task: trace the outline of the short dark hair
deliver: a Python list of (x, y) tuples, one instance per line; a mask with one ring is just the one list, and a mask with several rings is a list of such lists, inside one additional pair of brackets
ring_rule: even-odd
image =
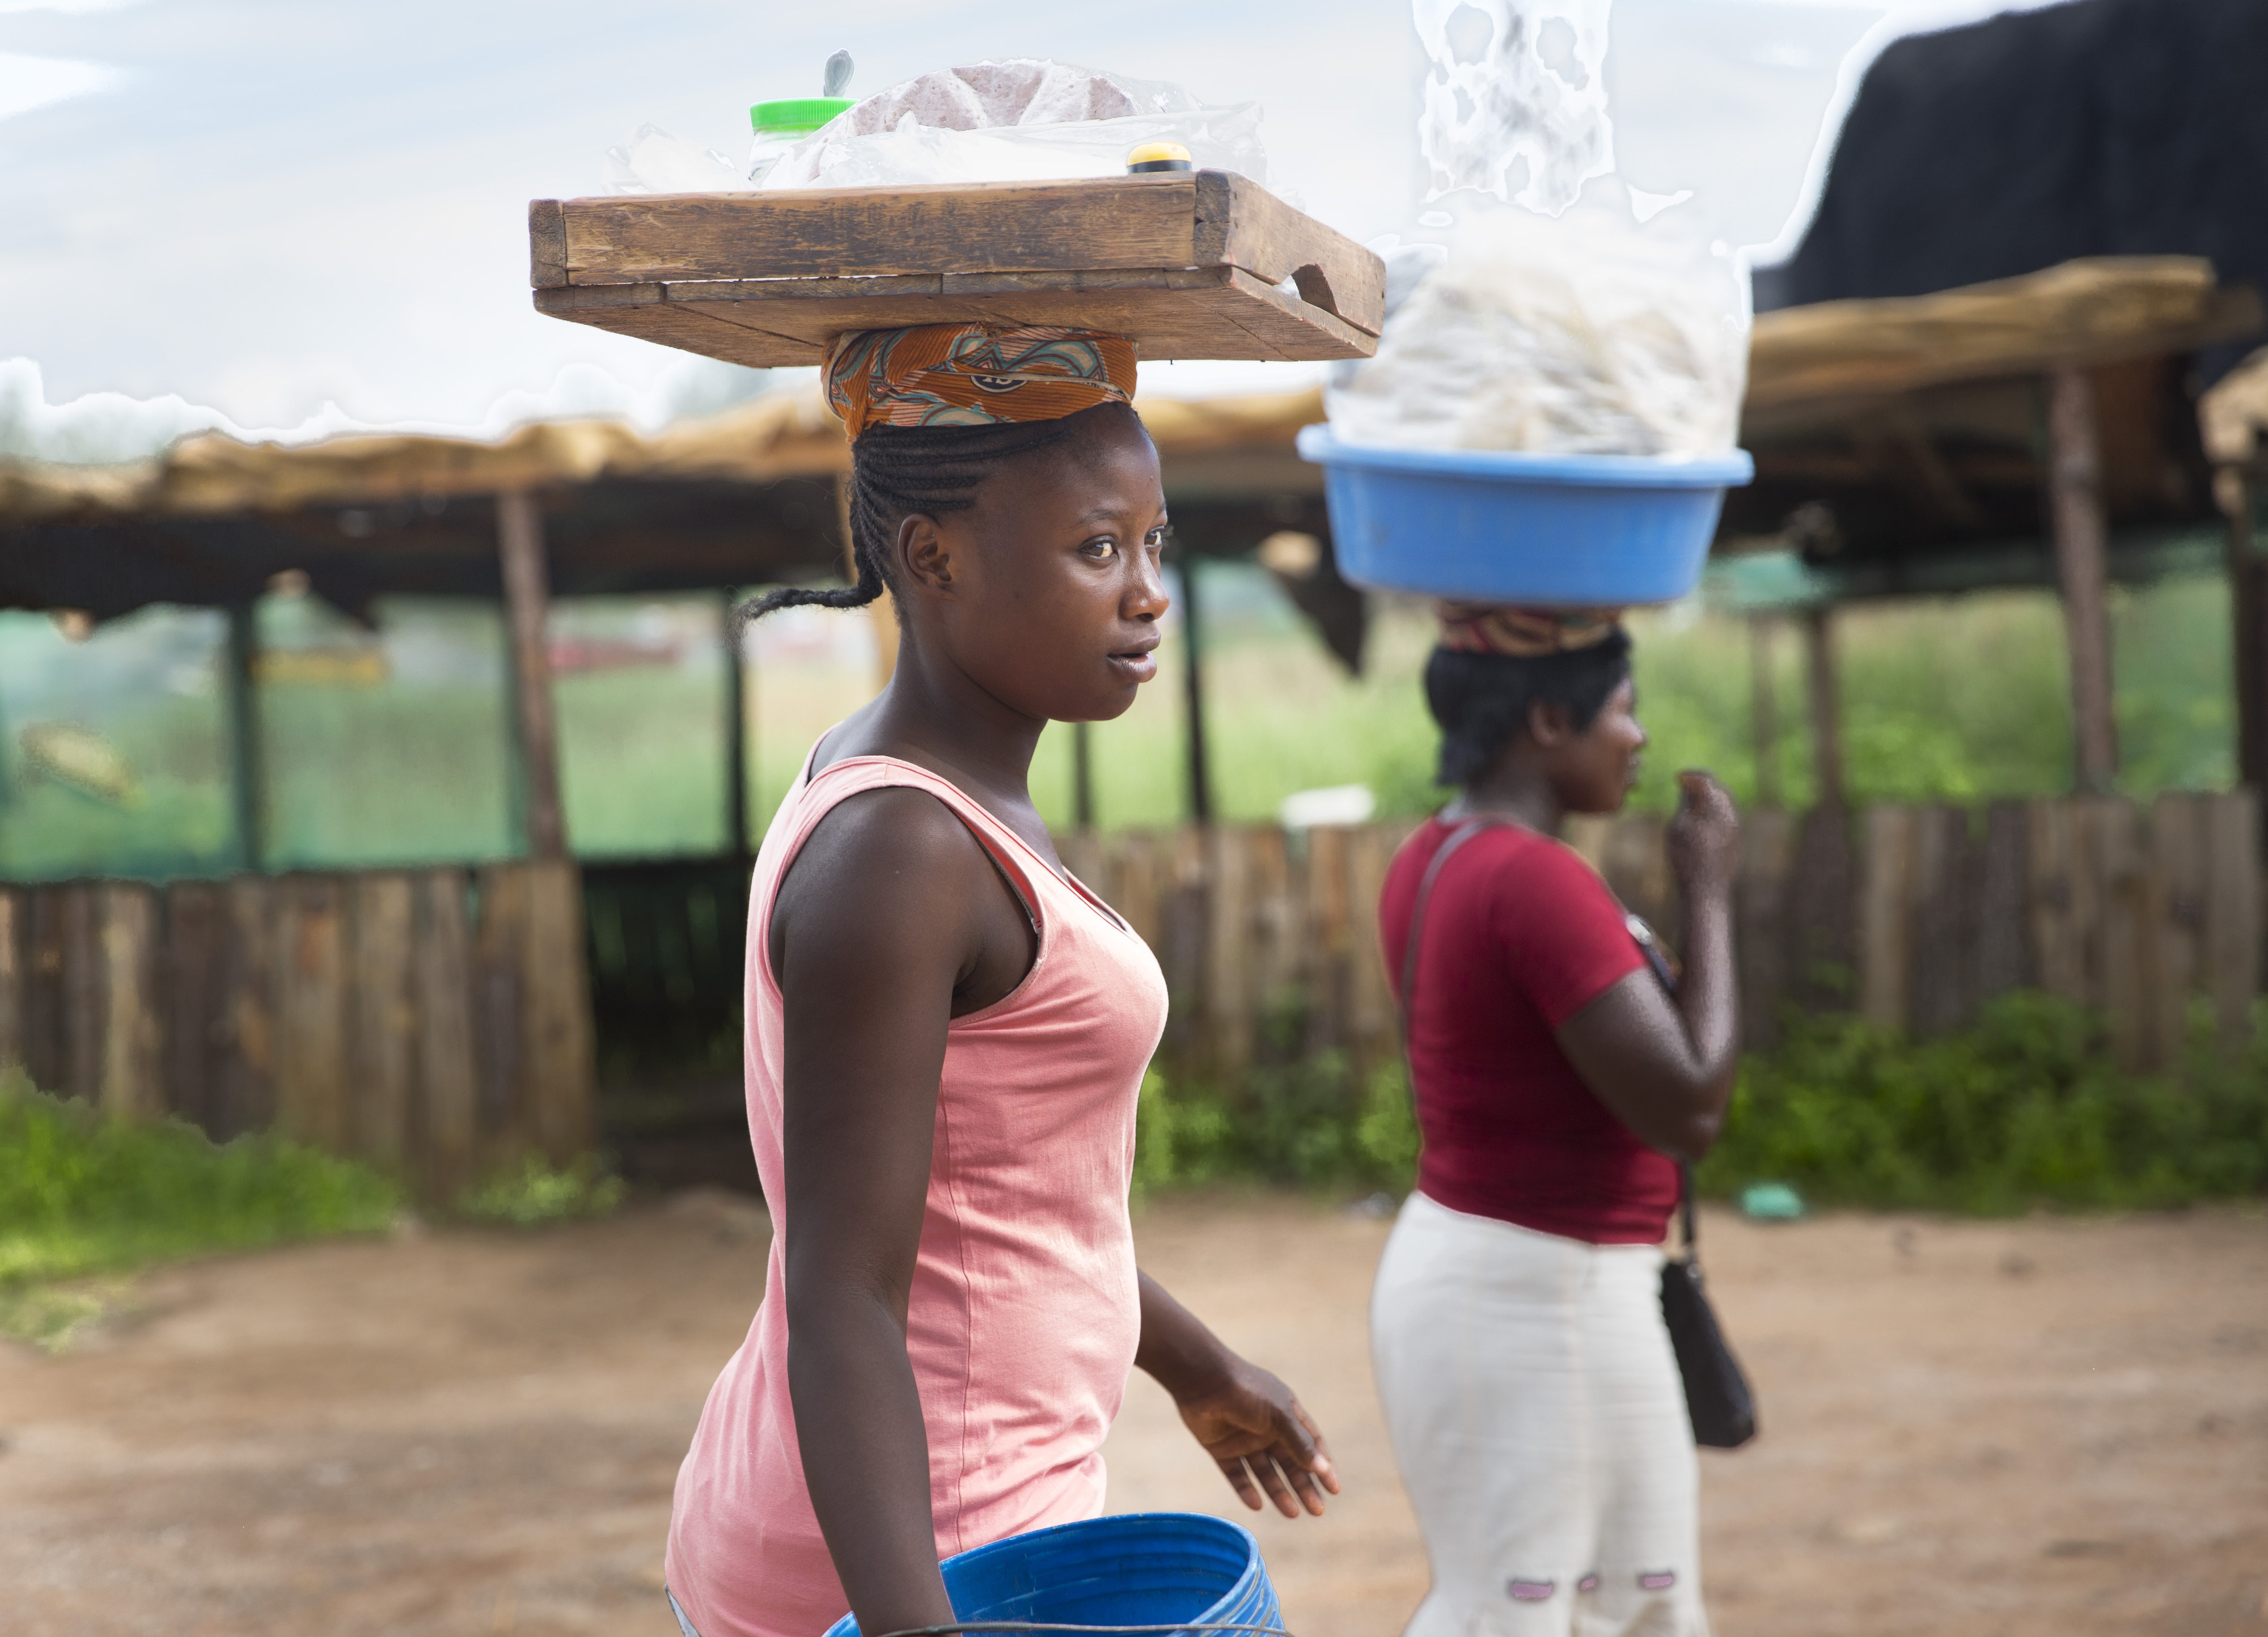
[(745, 623), (782, 608), (809, 606), (844, 608), (866, 606), (894, 587), (889, 565), (893, 536), (901, 520), (910, 513), (964, 510), (975, 505), (977, 488), (1007, 464), (1021, 457), (1094, 435), (1102, 411), (1123, 406), (1101, 405), (1066, 417), (1042, 422), (922, 426), (879, 424), (869, 427), (853, 442), (849, 511), (856, 584), (841, 589), (782, 588), (740, 607), (735, 614)]
[(1630, 675), (1631, 638), (1618, 629), (1602, 641), (1587, 648), (1532, 658), (1434, 648), (1425, 667), (1425, 686), (1430, 711), (1442, 731), (1437, 779), (1444, 785), (1465, 786), (1486, 771), (1517, 733), (1524, 730), (1532, 704), (1557, 704), (1566, 711), (1577, 732), (1587, 731), (1613, 692)]

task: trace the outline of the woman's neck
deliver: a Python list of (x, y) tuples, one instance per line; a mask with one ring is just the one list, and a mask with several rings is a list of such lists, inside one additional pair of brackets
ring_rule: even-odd
[(1445, 815), (1453, 819), (1485, 815), (1507, 818), (1543, 835), (1557, 835), (1566, 810), (1542, 771), (1508, 756), (1469, 785)]

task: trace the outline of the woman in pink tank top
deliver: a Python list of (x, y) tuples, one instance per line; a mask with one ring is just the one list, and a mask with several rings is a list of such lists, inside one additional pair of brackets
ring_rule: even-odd
[(1026, 786), (1029, 761), (1047, 721), (1115, 719), (1155, 671), (1165, 511), (1156, 454), (1132, 409), (1133, 350), (1119, 336), (966, 324), (845, 336), (829, 351), (828, 389), (852, 438), (855, 590), (771, 594), (751, 614), (798, 603), (859, 607), (887, 591), (903, 630), (896, 671), (880, 697), (822, 738), (771, 824), (756, 862), (748, 922), (745, 1066), (750, 1136), (774, 1227), (762, 1304), (711, 1391), (675, 1489), (666, 1577), (681, 1622), (691, 1637), (817, 1637), (848, 1608), (874, 1636), (954, 1620), (937, 1563), (945, 1555), (1102, 1510), (1102, 1445), (1132, 1365), (1152, 1374), (1248, 1506), (1318, 1513), (1338, 1486), (1319, 1433), (1279, 1380), (1235, 1355), (1136, 1267), (1127, 1210), (1138, 1087), (1165, 1021), (1166, 989), (1148, 948), (1062, 866)]

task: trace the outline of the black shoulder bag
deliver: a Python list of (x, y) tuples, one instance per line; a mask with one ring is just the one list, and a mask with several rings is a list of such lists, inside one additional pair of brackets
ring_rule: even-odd
[[(1749, 1384), (1708, 1302), (1697, 1259), (1697, 1220), (1690, 1166), (1679, 1163), (1681, 1252), (1665, 1259), (1660, 1290), (1661, 1308), (1681, 1375), (1696, 1443), (1707, 1448), (1734, 1449), (1749, 1442), (1757, 1431), (1755, 1402)], [(1478, 832), (1506, 821), (1484, 817), (1468, 820), (1451, 833), (1428, 863), (1414, 901), (1403, 957), (1401, 990), (1406, 1073), (1415, 1100), (1415, 1069), (1407, 1063), (1408, 1024), (1412, 1010), (1425, 911), (1436, 882), (1449, 856)], [(1678, 979), (1649, 926), (1633, 915), (1631, 926), (1657, 980), (1674, 997)]]

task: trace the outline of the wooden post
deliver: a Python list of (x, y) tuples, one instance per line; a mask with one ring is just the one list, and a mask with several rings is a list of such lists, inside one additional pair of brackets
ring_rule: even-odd
[(1194, 553), (1183, 553), (1180, 564), (1183, 608), (1182, 635), (1186, 653), (1185, 704), (1189, 820), (1198, 825), (1210, 824), (1214, 817), (1205, 736), (1200, 611), (1197, 559)]
[(2060, 366), (2048, 374), (2049, 499), (2066, 631), (2075, 739), (2075, 787), (2083, 793), (2107, 793), (2115, 780), (2117, 763), (2107, 608), (2107, 527), (2102, 500), (2099, 446), (2091, 384), (2085, 372), (2074, 366)]
[(228, 720), (232, 807), (239, 865), (247, 871), (262, 868), (266, 852), (263, 759), (256, 673), (258, 644), (256, 604), (246, 603), (229, 608), (223, 683)]
[(1778, 807), (1781, 803), (1778, 748), (1778, 735), (1772, 665), (1772, 627), (1766, 616), (1752, 616), (1749, 621), (1749, 657), (1752, 726), (1755, 768), (1755, 804), (1761, 807)]
[(26, 1068), (26, 1022), (29, 995), (26, 970), (28, 896), (22, 889), (0, 885), (0, 1080)]
[(1092, 832), (1095, 824), (1095, 809), (1092, 754), (1092, 724), (1082, 721), (1071, 724), (1074, 826), (1080, 833)]
[(2268, 578), (2257, 551), (2251, 487), (2244, 468), (2230, 465), (2215, 472), (2214, 492), (2226, 522), (2226, 562), (2234, 627), (2233, 649), (2236, 712), (2238, 782), (2257, 789), (2268, 785)]
[(526, 1063), (531, 1137), (555, 1164), (564, 1164), (590, 1152), (597, 1139), (594, 1049), (579, 872), (563, 859), (529, 868), (522, 1036)]
[(1867, 810), (1859, 922), (1859, 1012), (1867, 1021), (1879, 1029), (1902, 1030), (1911, 1027), (1912, 915), (1911, 896), (1915, 868), (1917, 810), (1908, 807), (1882, 805)]
[(745, 859), (751, 855), (747, 794), (747, 714), (746, 705), (747, 673), (744, 652), (745, 632), (735, 615), (735, 594), (728, 589), (722, 595), (721, 637), (725, 663), (724, 703), (725, 850), (734, 857)]
[(467, 918), (468, 881), (461, 870), (440, 868), (417, 877), (416, 958), (418, 1081), (422, 1094), (423, 1180), (429, 1197), (451, 1204), (473, 1181), (478, 1129), (479, 1076), (475, 1060), (473, 1008), (474, 977)]
[(181, 881), (165, 889), (160, 992), (162, 998), (165, 1104), (170, 1111), (200, 1126), (217, 1141), (226, 1139), (217, 1130), (222, 1114), (216, 1098), (227, 1032), (228, 920), (223, 887), (216, 882)]
[(276, 1072), (282, 1031), (279, 1012), (279, 904), (288, 883), (253, 875), (239, 875), (226, 884), (225, 907), (227, 922), (223, 984), (223, 1051), (216, 1070), (213, 1122), (206, 1129), (217, 1142), (269, 1125), (276, 1116)]
[(351, 906), (348, 1058), (350, 1071), (347, 1134), (355, 1154), (392, 1174), (401, 1175), (411, 1158), (418, 1031), (414, 948), (415, 899), (412, 879), (404, 874), (379, 871), (349, 877)]
[(2153, 1059), (2155, 1039), (2150, 1013), (2157, 980), (2157, 933), (2161, 915), (2139, 809), (2130, 801), (2105, 798), (2095, 806), (2096, 864), (2100, 886), (2102, 992), (2112, 1056), (2129, 1073), (2168, 1066)]
[(158, 1120), (165, 1114), (157, 989), (157, 902), (154, 891), (144, 884), (113, 882), (101, 886), (97, 903), (101, 955), (103, 1022), (98, 1103), (113, 1119), (137, 1123)]
[(276, 1125), (287, 1135), (338, 1154), (349, 1152), (349, 1008), (344, 882), (337, 876), (303, 875), (285, 881), (278, 896), (275, 957), (276, 1034), (274, 1073)]
[(2158, 796), (2149, 821), (2150, 867), (2156, 882), (2154, 940), (2157, 956), (2148, 1007), (2151, 1038), (2149, 1059), (2158, 1068), (2178, 1069), (2187, 1056), (2190, 1004), (2207, 968), (2205, 957), (2205, 799), (2193, 793), (2168, 792)]
[(2205, 940), (2218, 1040), (2223, 1051), (2234, 1055), (2252, 1039), (2252, 1007), (2259, 991), (2261, 963), (2261, 882), (2258, 797), (2252, 790), (2242, 790), (2205, 798), (2206, 880)]
[(526, 850), (532, 858), (552, 859), (566, 856), (566, 835), (560, 794), (556, 719), (547, 645), (549, 591), (541, 513), (534, 496), (526, 490), (511, 490), (497, 496), (498, 535), (512, 657)]
[(1808, 699), (1814, 770), (1814, 802), (1818, 807), (1840, 809), (1846, 802), (1839, 733), (1839, 707), (1832, 635), (1832, 608), (1824, 606), (1807, 610), (1804, 624)]

